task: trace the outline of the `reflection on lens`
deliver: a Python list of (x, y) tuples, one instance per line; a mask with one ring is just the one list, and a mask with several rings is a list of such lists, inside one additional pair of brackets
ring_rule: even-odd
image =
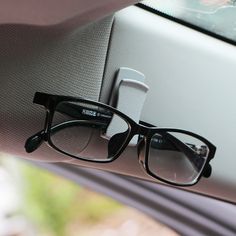
[(50, 138), (51, 143), (60, 151), (69, 155), (87, 160), (96, 161), (107, 161), (113, 158), (119, 151), (129, 135), (129, 127), (126, 121), (109, 109), (81, 102), (61, 102), (56, 107), (51, 127)]
[(187, 185), (188, 184), (192, 184), (196, 181), (205, 165), (209, 152), (208, 146), (200, 140), (196, 138), (186, 134), (177, 132), (170, 132), (161, 135), (156, 133), (151, 140), (148, 161), (148, 165), (150, 172), (154, 175), (172, 183)]

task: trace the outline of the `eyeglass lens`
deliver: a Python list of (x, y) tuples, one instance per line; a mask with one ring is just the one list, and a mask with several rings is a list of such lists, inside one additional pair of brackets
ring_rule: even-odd
[[(168, 135), (155, 133), (151, 140), (149, 150), (148, 164), (150, 172), (154, 175), (173, 183), (180, 184), (188, 184), (194, 182), (199, 176), (206, 162), (207, 158), (209, 154), (209, 149), (207, 145), (200, 140), (190, 135), (182, 133), (176, 132), (168, 132)], [(178, 140), (176, 143), (176, 139)]]
[[(60, 102), (57, 106), (54, 112), (50, 134), (50, 141), (59, 150), (67, 154), (87, 160), (96, 161), (106, 161), (113, 158), (124, 144), (129, 133), (129, 127), (126, 121), (110, 110), (98, 105), (93, 105), (81, 102), (67, 102)], [(116, 122), (120, 125), (113, 127), (111, 125), (112, 119), (116, 119)], [(92, 147), (96, 145), (100, 149), (98, 150)]]

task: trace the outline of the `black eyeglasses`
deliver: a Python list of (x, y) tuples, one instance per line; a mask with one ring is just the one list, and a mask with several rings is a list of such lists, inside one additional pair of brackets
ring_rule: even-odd
[[(178, 129), (166, 128), (159, 128), (143, 122), (137, 123), (124, 114), (110, 106), (98, 102), (72, 97), (46, 94), (37, 92), (34, 98), (34, 103), (42, 105), (46, 108), (46, 115), (45, 126), (43, 130), (28, 138), (25, 144), (25, 148), (28, 153), (35, 151), (44, 141), (50, 146), (61, 153), (80, 160), (101, 163), (105, 163), (113, 161), (120, 156), (128, 144), (134, 145), (137, 144), (139, 161), (147, 174), (157, 179), (173, 185), (182, 186), (190, 186), (196, 184), (201, 177), (210, 177), (211, 173), (211, 167), (209, 163), (214, 156), (216, 149), (214, 145), (204, 138), (198, 135), (188, 131)], [(92, 147), (94, 143), (99, 147), (99, 151)], [(93, 137), (96, 137), (95, 141)]]

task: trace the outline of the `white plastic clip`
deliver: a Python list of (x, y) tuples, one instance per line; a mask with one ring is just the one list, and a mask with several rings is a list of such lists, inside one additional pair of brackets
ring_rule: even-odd
[[(116, 83), (114, 87), (113, 92), (112, 102), (114, 103), (115, 98), (114, 93), (117, 92), (117, 97), (116, 108), (120, 111), (128, 116), (138, 123), (140, 119), (142, 108), (145, 101), (147, 92), (148, 92), (149, 88), (145, 83), (144, 85), (145, 76), (141, 73), (137, 71), (127, 68), (120, 68), (117, 78)], [(124, 122), (118, 116), (114, 115), (108, 127), (106, 132), (106, 136), (110, 137), (123, 131), (124, 133)], [(130, 141), (130, 145), (136, 145), (138, 140), (137, 135)]]

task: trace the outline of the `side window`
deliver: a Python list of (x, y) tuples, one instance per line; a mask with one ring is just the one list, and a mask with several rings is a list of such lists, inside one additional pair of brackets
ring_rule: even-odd
[(46, 235), (55, 236), (100, 235), (127, 236), (155, 235), (176, 236), (180, 235), (166, 226), (152, 219), (141, 212), (124, 205), (110, 198), (92, 191), (93, 190), (78, 185), (63, 178), (25, 163), (1, 154), (0, 157), (0, 193), (1, 197), (0, 206), (0, 236), (7, 236), (13, 235), (24, 236)]
[(236, 34), (236, 0), (147, 0), (138, 5), (148, 8), (152, 11), (155, 11), (160, 14), (184, 24), (204, 32), (211, 35), (229, 42), (235, 44)]

